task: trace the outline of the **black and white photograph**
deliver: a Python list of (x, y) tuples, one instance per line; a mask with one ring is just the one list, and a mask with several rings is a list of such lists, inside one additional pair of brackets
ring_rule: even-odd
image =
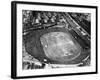
[[(13, 16), (17, 15), (13, 18), (13, 28), (16, 27), (16, 30), (14, 29), (16, 32), (16, 48), (16, 52), (11, 55), (14, 56), (13, 60), (16, 60), (13, 66), (14, 67), (12, 72), (16, 72), (14, 76), (15, 77), (25, 77), (32, 76), (30, 77), (40, 76), (59, 75), (65, 75), (82, 74), (80, 73), (87, 74), (96, 73), (97, 68), (96, 67), (97, 63), (96, 62), (96, 54), (97, 56), (96, 49), (96, 15), (96, 7), (94, 6), (76, 6), (68, 5), (64, 6), (59, 4), (50, 4), (36, 3), (32, 3), (28, 4), (27, 2), (25, 3), (26, 4), (18, 2), (13, 3), (13, 6), (15, 6), (15, 11), (13, 7)], [(16, 18), (15, 22), (14, 20)]]
[(50, 68), (75, 67), (90, 66), (91, 64), (91, 42), (91, 30), (90, 32), (91, 26), (91, 14), (89, 13), (82, 13), (64, 12), (59, 12), (41, 11), (36, 11), (24, 10), (22, 11), (23, 21), (23, 54), (22, 58), (23, 64), (23, 69), (43, 69)]

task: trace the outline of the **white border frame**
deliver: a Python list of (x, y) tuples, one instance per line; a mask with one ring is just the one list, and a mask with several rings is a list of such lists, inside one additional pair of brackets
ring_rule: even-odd
[[(71, 7), (63, 7), (57, 6), (37, 5), (33, 5), (21, 4), (17, 4), (17, 75), (18, 77), (22, 76), (26, 77), (24, 76), (31, 76), (46, 75), (61, 74), (77, 73), (75, 74), (79, 73), (94, 72), (96, 71), (96, 47), (95, 49), (96, 45), (95, 46), (96, 38), (96, 9), (92, 8), (83, 8), (79, 7), (81, 8)], [(91, 24), (92, 22), (91, 27), (91, 66), (87, 67), (81, 67), (71, 68), (67, 68), (51, 69), (46, 69), (30, 70), (22, 70), (22, 65), (21, 67), (22, 63), (22, 10), (36, 10), (51, 11), (55, 11), (66, 12), (64, 11), (69, 12), (77, 12), (81, 13), (79, 12), (84, 13), (84, 12), (87, 13), (91, 13)]]

